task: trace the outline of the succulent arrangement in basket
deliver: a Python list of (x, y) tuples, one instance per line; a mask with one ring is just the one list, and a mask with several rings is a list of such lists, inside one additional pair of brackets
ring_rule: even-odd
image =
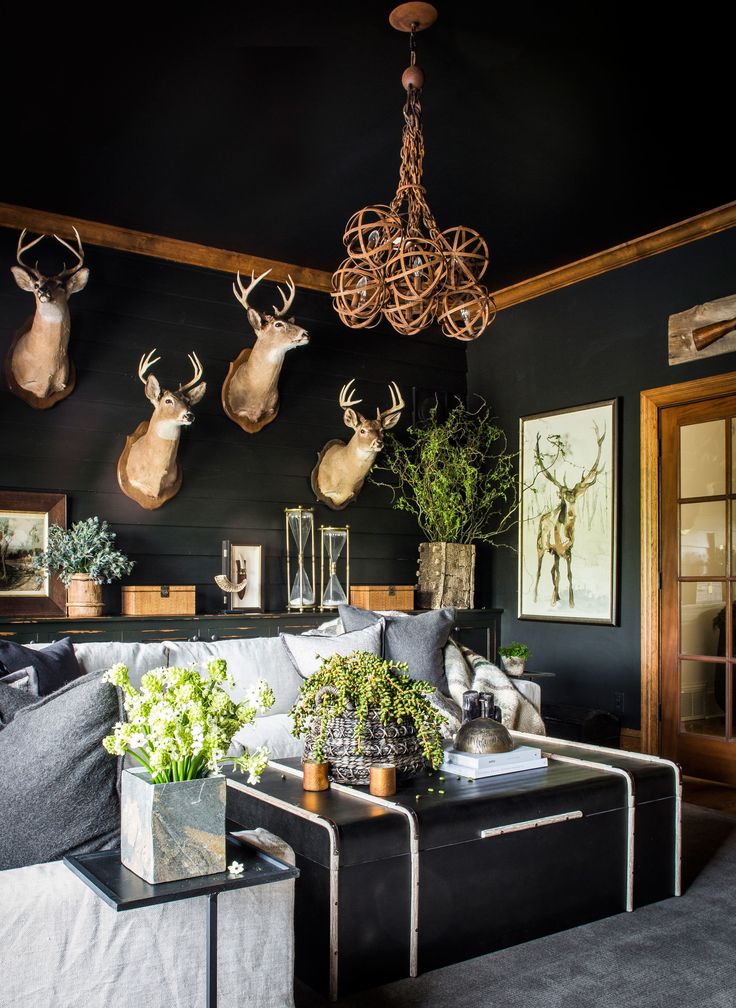
[(351, 783), (367, 783), (370, 765), (374, 762), (392, 762), (396, 764), (398, 777), (408, 777), (420, 772), (426, 763), (437, 769), (443, 758), (441, 729), (445, 719), (431, 704), (428, 698), (435, 690), (430, 684), (410, 678), (406, 664), (396, 664), (364, 651), (356, 651), (347, 656), (335, 655), (323, 659), (319, 670), (306, 680), (290, 713), (293, 723), (292, 734), (305, 740), (305, 758), (330, 762), (333, 778)]

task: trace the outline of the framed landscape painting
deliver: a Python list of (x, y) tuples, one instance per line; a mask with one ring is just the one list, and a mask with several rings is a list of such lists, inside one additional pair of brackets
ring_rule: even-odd
[(520, 418), (520, 501), (518, 561), (519, 567), (519, 618), (590, 623), (615, 624), (617, 617), (616, 571), (617, 567), (617, 399)]
[(66, 495), (60, 494), (0, 490), (0, 613), (7, 616), (64, 616), (66, 612), (66, 590), (58, 579), (32, 570), (32, 559), (47, 548), (49, 526), (54, 523), (66, 528)]

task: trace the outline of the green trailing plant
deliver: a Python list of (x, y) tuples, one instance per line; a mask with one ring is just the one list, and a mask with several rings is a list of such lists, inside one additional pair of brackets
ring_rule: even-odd
[(228, 674), (225, 659), (214, 659), (208, 663), (206, 671), (177, 667), (155, 669), (143, 675), (140, 691), (131, 684), (126, 665), (118, 664), (105, 673), (106, 680), (121, 689), (127, 720), (115, 726), (114, 732), (103, 740), (103, 747), (113, 755), (130, 755), (149, 771), (152, 783), (165, 783), (202, 778), (219, 770), (221, 762), (230, 762), (249, 775), (249, 782), (256, 784), (268, 760), (268, 752), (263, 746), (237, 757), (226, 757), (234, 735), (242, 727), (253, 722), (256, 715), (274, 705), (274, 693), (265, 681), (259, 681), (241, 702), (235, 703), (225, 689), (234, 689), (234, 682)]
[(292, 734), (296, 737), (313, 736), (311, 757), (318, 762), (324, 761), (324, 748), (330, 720), (348, 713), (354, 715), (356, 752), (361, 754), (365, 722), (369, 711), (377, 711), (384, 725), (412, 720), (425, 758), (436, 769), (443, 760), (441, 729), (446, 719), (431, 704), (428, 698), (435, 688), (423, 681), (412, 679), (408, 674), (408, 666), (402, 663), (396, 664), (365, 651), (356, 651), (347, 656), (337, 655), (323, 659), (319, 670), (306, 680), (290, 713), (293, 723)]
[(69, 531), (54, 523), (49, 527), (47, 549), (32, 558), (32, 568), (57, 573), (63, 584), (68, 587), (74, 574), (87, 574), (95, 584), (109, 583), (131, 573), (134, 563), (114, 547), (115, 533), (109, 531), (108, 523), (96, 517), (73, 523)]
[[(467, 544), (475, 542), (502, 545), (498, 540), (514, 525), (518, 502), (515, 462), (518, 454), (507, 451), (507, 439), (501, 427), (496, 424), (485, 401), (474, 412), (459, 400), (444, 420), (438, 420), (438, 404), (431, 409), (426, 425), (411, 425), (406, 432), (406, 444), (390, 433), (386, 435), (382, 463), (374, 467), (371, 478), (376, 485), (387, 486), (392, 490), (394, 508), (413, 514), (428, 541)], [(375, 474), (384, 472), (394, 476), (393, 482), (385, 482)]]
[(530, 656), (530, 651), (528, 645), (514, 641), (509, 644), (498, 648), (500, 656), (507, 658), (516, 658), (522, 661), (526, 661)]

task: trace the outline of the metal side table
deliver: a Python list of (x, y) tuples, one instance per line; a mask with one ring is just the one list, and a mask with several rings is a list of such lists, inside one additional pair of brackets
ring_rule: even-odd
[(231, 835), (227, 839), (226, 851), (227, 863), (237, 860), (244, 865), (244, 872), (237, 876), (225, 872), (151, 885), (121, 864), (119, 851), (109, 851), (65, 857), (63, 862), (107, 904), (117, 912), (207, 895), (208, 907), (206, 938), (206, 1008), (217, 1008), (217, 898), (218, 893), (299, 877), (298, 869)]

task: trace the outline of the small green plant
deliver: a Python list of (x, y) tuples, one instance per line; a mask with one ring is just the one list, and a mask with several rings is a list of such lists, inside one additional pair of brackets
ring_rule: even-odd
[[(372, 470), (372, 482), (392, 489), (394, 508), (415, 514), (420, 528), (430, 542), (465, 544), (477, 542), (499, 545), (498, 540), (513, 526), (518, 505), (515, 465), (517, 455), (507, 451), (507, 440), (502, 428), (495, 423), (483, 399), (475, 412), (459, 400), (443, 422), (438, 419), (438, 404), (431, 408), (427, 424), (408, 427), (406, 445), (390, 434), (386, 435), (383, 461)], [(388, 483), (375, 476), (382, 471), (393, 475), (395, 482)]]
[(69, 530), (53, 524), (49, 527), (47, 549), (31, 558), (34, 570), (45, 570), (57, 573), (63, 584), (68, 587), (74, 574), (87, 574), (94, 583), (109, 583), (131, 572), (134, 564), (122, 553), (114, 548), (115, 533), (109, 531), (108, 523), (95, 516), (73, 524)]
[(319, 670), (308, 678), (301, 688), (299, 696), (290, 712), (293, 722), (292, 734), (297, 737), (314, 734), (311, 756), (317, 762), (324, 761), (324, 749), (329, 723), (334, 718), (349, 712), (355, 715), (356, 753), (361, 754), (364, 728), (367, 714), (372, 710), (378, 711), (384, 725), (412, 720), (425, 757), (435, 769), (443, 760), (441, 729), (445, 719), (430, 703), (427, 697), (435, 691), (431, 684), (409, 677), (407, 664), (395, 664), (365, 651), (356, 651), (347, 656), (337, 655), (323, 659)]
[[(153, 784), (202, 778), (218, 770), (226, 755), (236, 731), (253, 722), (257, 714), (274, 705), (274, 693), (265, 681), (258, 682), (242, 702), (235, 704), (224, 687), (234, 688), (234, 681), (228, 676), (225, 659), (215, 659), (208, 663), (206, 672), (178, 667), (155, 669), (143, 675), (139, 691), (130, 683), (127, 666), (119, 663), (106, 673), (107, 680), (121, 689), (128, 720), (115, 726), (114, 732), (103, 740), (103, 745), (110, 754), (131, 756), (148, 770)], [(250, 753), (246, 749), (242, 756), (226, 758), (249, 776), (249, 783), (257, 783), (268, 760), (268, 751), (262, 746)]]
[(525, 644), (514, 641), (509, 644), (498, 648), (500, 656), (507, 658), (516, 658), (522, 661), (528, 660), (530, 653), (529, 647)]

